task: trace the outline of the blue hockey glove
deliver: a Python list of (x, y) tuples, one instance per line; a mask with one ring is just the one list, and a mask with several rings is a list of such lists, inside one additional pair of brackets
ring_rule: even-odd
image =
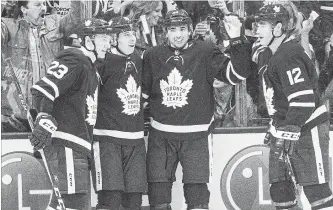
[(34, 128), (32, 133), (29, 137), (31, 143), (34, 148), (34, 150), (38, 150), (43, 148), (46, 146), (51, 144), (51, 136), (56, 129), (57, 129), (57, 125), (58, 125), (56, 121), (52, 116), (45, 113), (41, 114), (40, 113), (35, 122), (35, 128)]

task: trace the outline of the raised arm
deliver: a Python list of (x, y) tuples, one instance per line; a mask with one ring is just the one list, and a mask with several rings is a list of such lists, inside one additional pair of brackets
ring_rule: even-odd
[(66, 36), (69, 36), (72, 32), (72, 31), (81, 21), (81, 1), (79, 0), (72, 0), (71, 3), (71, 8), (68, 14), (63, 17), (60, 19), (59, 30), (61, 32)]

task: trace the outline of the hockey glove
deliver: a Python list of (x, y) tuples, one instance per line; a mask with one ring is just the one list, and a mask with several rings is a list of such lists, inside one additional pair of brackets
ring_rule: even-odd
[(204, 38), (205, 36), (209, 35), (210, 26), (209, 25), (206, 21), (201, 21), (203, 22), (198, 23), (195, 27), (193, 34), (193, 37), (200, 37)]
[(284, 154), (288, 154), (291, 156), (294, 152), (294, 150), (300, 136), (300, 127), (292, 125), (288, 125), (286, 126), (277, 128), (277, 130), (273, 147), (272, 147), (275, 154), (279, 155), (279, 159), (283, 161), (284, 159)]
[(38, 150), (43, 148), (46, 146), (51, 144), (51, 136), (53, 133), (57, 128), (57, 123), (55, 119), (50, 115), (46, 114), (39, 114), (36, 119), (35, 126), (31, 135), (29, 138), (31, 143), (34, 148), (34, 150)]
[(239, 18), (239, 17), (232, 15), (228, 16), (225, 16), (224, 18), (224, 22), (225, 28), (228, 34), (231, 39), (236, 38), (241, 36), (242, 23), (241, 22)]

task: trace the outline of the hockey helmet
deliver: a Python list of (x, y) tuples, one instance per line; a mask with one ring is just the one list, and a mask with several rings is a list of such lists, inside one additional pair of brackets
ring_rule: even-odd
[(271, 23), (275, 26), (278, 22), (282, 24), (282, 29), (283, 29), (285, 33), (290, 33), (296, 29), (297, 24), (298, 12), (296, 6), (291, 2), (278, 2), (274, 3), (275, 2), (268, 4), (259, 9), (259, 11), (255, 17), (255, 20), (257, 23), (261, 21), (267, 21)]
[(135, 33), (135, 32), (137, 29), (137, 25), (132, 22), (129, 18), (125, 17), (115, 17), (109, 21), (109, 26), (112, 27), (111, 41), (111, 45), (113, 46), (117, 46), (118, 45), (118, 41), (117, 41), (119, 33), (131, 31)]
[(165, 20), (164, 22), (166, 27), (174, 26), (178, 26), (181, 25), (186, 24), (190, 26), (192, 26), (192, 20), (186, 11), (182, 9), (176, 9), (178, 10), (173, 10), (167, 13), (166, 16)]
[(112, 32), (117, 34), (122, 32), (129, 31), (135, 31), (137, 28), (136, 24), (135, 24), (127, 17), (115, 17), (109, 21), (109, 26), (113, 28)]
[(88, 35), (89, 36), (96, 34), (107, 34), (114, 33), (113, 28), (109, 25), (107, 21), (106, 21), (102, 19), (93, 18), (85, 20), (83, 23), (82, 22), (78, 29), (78, 34), (82, 36)]

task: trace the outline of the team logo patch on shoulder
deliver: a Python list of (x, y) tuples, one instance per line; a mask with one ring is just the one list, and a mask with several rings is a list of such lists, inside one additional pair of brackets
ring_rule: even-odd
[(93, 96), (88, 95), (86, 99), (87, 106), (88, 110), (87, 118), (86, 119), (86, 123), (87, 121), (89, 125), (93, 125), (94, 126), (96, 122), (97, 114), (97, 105), (98, 89), (97, 87)]
[(128, 115), (136, 115), (140, 110), (140, 103), (141, 91), (141, 87), (137, 85), (137, 84), (133, 77), (130, 75), (125, 86), (126, 86), (126, 89), (121, 88), (117, 89), (117, 94), (120, 99), (123, 103), (123, 109), (122, 113), (124, 113)]
[(281, 10), (279, 6), (274, 6), (273, 10), (277, 13), (279, 13)]
[(162, 80), (160, 81), (160, 85), (161, 91), (163, 95), (163, 99), (162, 104), (166, 105), (168, 107), (172, 107), (175, 109), (178, 107), (182, 107), (187, 104), (188, 104), (187, 100), (188, 98), (187, 96), (192, 87), (193, 83), (192, 80), (188, 79), (182, 82), (182, 77), (178, 69), (174, 68), (171, 72), (168, 77), (167, 76), (168, 81)]

